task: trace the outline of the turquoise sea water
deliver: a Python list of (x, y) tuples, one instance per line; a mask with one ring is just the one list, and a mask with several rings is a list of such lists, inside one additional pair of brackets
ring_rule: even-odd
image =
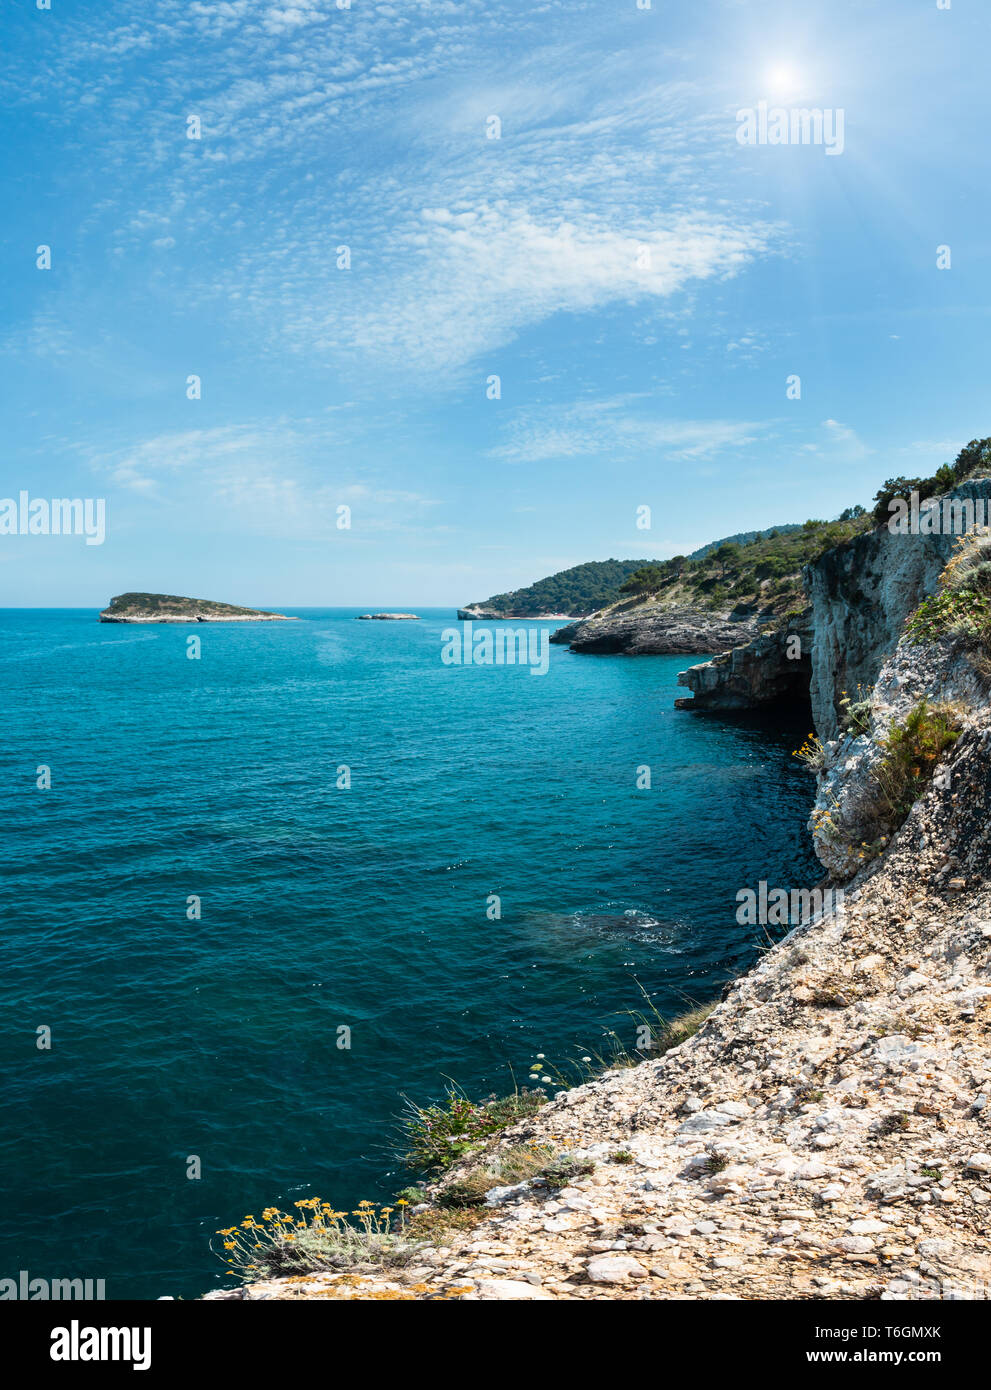
[[(515, 667), (443, 666), (440, 635), (455, 613), (427, 611), (421, 623), (355, 623), (356, 610), (305, 610), (297, 623), (252, 626), (105, 626), (88, 610), (0, 612), (0, 688), (5, 702), (0, 811), (5, 834), (0, 1032), (4, 1121), (0, 1133), (0, 1275), (106, 1278), (108, 1297), (194, 1296), (225, 1280), (208, 1236), (267, 1205), (319, 1194), (342, 1206), (386, 1198), (411, 1179), (395, 1156), (402, 1097), (437, 1099), (450, 1076), (475, 1097), (509, 1089), (541, 1051), (551, 1063), (602, 1049), (610, 1028), (631, 1046), (639, 979), (663, 1013), (709, 998), (753, 960), (764, 938), (735, 921), (737, 889), (758, 883), (802, 887), (818, 878), (804, 828), (813, 784), (790, 755), (808, 720), (703, 717), (673, 710), (677, 673), (690, 658), (583, 657), (553, 646), (545, 677)], [(188, 895), (202, 898), (202, 921), (186, 920)], [(653, 789), (636, 790), (636, 768), (650, 765)], [(201, 637), (202, 660), (186, 659), (187, 635)], [(36, 1049), (36, 1028), (52, 1027), (52, 1050)], [(500, 895), (502, 919), (486, 918), (488, 895)], [(351, 1051), (335, 1046), (340, 1024), (352, 1028)], [(52, 768), (51, 790), (34, 785), (40, 764)], [(188, 1155), (200, 1156), (202, 1179), (186, 1178)], [(339, 765), (351, 767), (351, 790), (336, 787)]]

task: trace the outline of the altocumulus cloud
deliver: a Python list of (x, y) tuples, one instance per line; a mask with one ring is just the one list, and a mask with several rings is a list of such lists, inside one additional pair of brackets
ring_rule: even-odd
[[(253, 341), (277, 354), (288, 348), (340, 364), (380, 363), (447, 378), (555, 315), (658, 300), (735, 273), (776, 248), (779, 231), (725, 198), (715, 214), (709, 199), (726, 144), (708, 122), (705, 102), (682, 81), (662, 81), (636, 47), (606, 59), (616, 23), (590, 10), (563, 31), (558, 19), (576, 8), (568, 4), (403, 3), (338, 9), (332, 0), (227, 0), (217, 5), (151, 0), (139, 9), (111, 2), (99, 15), (68, 15), (53, 32), (44, 67), (30, 44), (12, 56), (13, 97), (78, 125), (74, 132), (103, 172), (102, 198), (85, 225), (102, 267), (107, 237), (139, 286), (143, 257), (154, 257), (154, 293), (181, 301), (190, 315), (207, 306), (257, 331)], [(493, 103), (501, 107), (502, 139), (486, 140), (482, 113)], [(184, 139), (188, 111), (201, 118), (202, 140)], [(337, 246), (351, 247), (351, 270), (337, 269)], [(81, 281), (75, 320), (90, 321)]]
[(742, 448), (767, 435), (770, 424), (750, 421), (669, 419), (638, 413), (643, 404), (636, 397), (618, 396), (613, 398), (520, 412), (509, 422), (506, 442), (490, 451), (491, 456), (511, 464), (607, 453), (613, 460), (658, 453), (681, 461), (706, 459), (727, 448)]

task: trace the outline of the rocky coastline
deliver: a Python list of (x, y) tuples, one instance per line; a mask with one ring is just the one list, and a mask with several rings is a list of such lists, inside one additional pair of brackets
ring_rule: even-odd
[[(981, 1301), (991, 1296), (991, 867), (991, 693), (963, 638), (903, 634), (903, 620), (934, 589), (953, 538), (872, 534), (824, 555), (805, 577), (812, 607), (795, 634), (812, 640), (782, 689), (785, 634), (771, 633), (694, 670), (695, 699), (793, 700), (803, 682), (821, 737), (816, 800), (809, 823), (815, 849), (832, 883), (842, 885), (730, 987), (693, 1036), (657, 1056), (565, 1091), (427, 1189), (427, 1209), (450, 1210), (459, 1191), (481, 1191), (473, 1222), (440, 1241), (423, 1243), (402, 1266), (331, 1269), (214, 1292), (210, 1299), (363, 1299), (492, 1301), (759, 1300)], [(951, 710), (955, 727), (891, 833), (876, 835), (887, 811), (881, 770), (893, 747), (890, 736), (921, 709)], [(504, 1180), (521, 1152), (552, 1154), (573, 1173), (565, 1183)], [(842, 693), (853, 679), (871, 682), (852, 728)]]
[(554, 612), (531, 614), (510, 610), (497, 609), (486, 605), (470, 605), (457, 610), (458, 621), (467, 621), (498, 622), (505, 621), (527, 621), (531, 622), (544, 621), (575, 621), (572, 615)]
[[(963, 743), (884, 853), (848, 878), (843, 903), (793, 931), (736, 983), (695, 1035), (657, 1060), (605, 1074), (559, 1096), (501, 1139), (484, 1161), (494, 1174), (520, 1147), (542, 1146), (567, 1155), (579, 1174), (564, 1187), (493, 1180), (477, 1225), (440, 1247), (426, 1246), (403, 1269), (334, 1271), (264, 1281), (207, 1297), (248, 1299), (671, 1300), (985, 1300), (991, 1292), (991, 1062), (986, 1041), (991, 1015), (991, 893), (987, 870), (991, 838), (990, 712), (986, 701), (969, 714)], [(468, 1179), (479, 1161), (469, 1159), (429, 1192), (430, 1202), (444, 1205), (445, 1190)], [(953, 656), (930, 654), (945, 678)], [(926, 665), (920, 690), (937, 670)]]
[[(680, 673), (678, 682), (692, 689), (693, 697), (675, 701), (681, 709), (738, 710), (795, 701), (811, 704), (817, 734), (832, 739), (839, 729), (841, 700), (871, 690), (887, 657), (893, 654), (906, 619), (936, 587), (940, 573), (952, 553), (956, 537), (946, 532), (898, 534), (881, 525), (829, 550), (806, 568), (803, 575), (809, 610), (748, 643)], [(991, 502), (991, 478), (967, 480), (945, 496), (948, 500)], [(936, 497), (923, 506), (923, 515), (938, 508), (945, 499)]]
[(593, 654), (659, 655), (704, 654), (723, 651), (747, 642), (759, 633), (760, 623), (755, 613), (707, 609), (694, 606), (670, 606), (634, 598), (611, 606), (598, 613), (557, 630), (549, 639), (556, 644), (567, 644), (573, 652)]
[(682, 709), (726, 711), (752, 709), (762, 705), (781, 703), (808, 703), (811, 671), (812, 628), (809, 614), (786, 627), (760, 634), (745, 646), (738, 647), (679, 673), (678, 683), (691, 689), (693, 696), (675, 699), (675, 707)]

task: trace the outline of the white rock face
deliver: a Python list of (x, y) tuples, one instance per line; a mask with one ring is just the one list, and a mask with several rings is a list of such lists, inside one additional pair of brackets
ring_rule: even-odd
[[(806, 569), (806, 581), (812, 607), (815, 636), (812, 655), (811, 697), (816, 728), (823, 739), (836, 737), (839, 726), (837, 714), (840, 693), (846, 689), (854, 699), (859, 683), (867, 690), (874, 684), (885, 659), (891, 655), (901, 635), (904, 622), (926, 596), (936, 591), (939, 575), (953, 551), (954, 535), (893, 535), (886, 526), (858, 537), (848, 546), (835, 548)], [(991, 479), (974, 479), (955, 488), (950, 498), (991, 499)]]
[(921, 700), (956, 704), (966, 709), (982, 706), (986, 699), (973, 669), (963, 656), (944, 644), (912, 645), (903, 642), (884, 664), (874, 690), (874, 704), (869, 731), (856, 737), (850, 735), (826, 744), (826, 765), (819, 778), (816, 800), (809, 822), (816, 854), (835, 880), (845, 882), (869, 865), (883, 845), (885, 807), (881, 787), (880, 772), (885, 755), (884, 740), (892, 725), (900, 723)]

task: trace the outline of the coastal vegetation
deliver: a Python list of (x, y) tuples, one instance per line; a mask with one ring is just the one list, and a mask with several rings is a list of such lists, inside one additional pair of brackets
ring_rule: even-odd
[(882, 822), (894, 829), (901, 825), (931, 779), (936, 768), (961, 734), (961, 713), (955, 706), (945, 703), (931, 703), (924, 698), (910, 710), (903, 721), (892, 726), (881, 742), (882, 757), (873, 773), (881, 794), (883, 813)]
[[(493, 611), (521, 617), (552, 613), (583, 617), (618, 601), (626, 594), (644, 592), (640, 579), (631, 587), (630, 581), (633, 576), (678, 575), (697, 566), (701, 575), (709, 569), (708, 556), (727, 546), (747, 546), (766, 539), (776, 540), (804, 529), (795, 523), (758, 531), (741, 532), (709, 543), (686, 556), (677, 556), (668, 561), (645, 560), (610, 560), (589, 562), (561, 571), (520, 589), (495, 595), (484, 602), (470, 604), (467, 608)], [(725, 573), (725, 555), (715, 564)]]
[(844, 690), (839, 701), (840, 729), (842, 734), (852, 734), (857, 737), (869, 729), (874, 706), (872, 690), (858, 683), (855, 697)]
[(807, 520), (802, 526), (757, 534), (744, 543), (723, 541), (696, 557), (678, 556), (643, 567), (630, 576), (622, 585), (622, 593), (639, 599), (654, 598), (668, 603), (715, 607), (738, 606), (751, 607), (769, 616), (787, 617), (802, 611), (806, 602), (801, 570), (825, 552), (870, 528), (871, 521), (863, 506), (848, 508), (835, 521)]
[(247, 1281), (309, 1272), (404, 1261), (414, 1253), (417, 1241), (409, 1227), (408, 1203), (401, 1201), (394, 1206), (379, 1206), (363, 1200), (353, 1212), (341, 1211), (319, 1197), (296, 1200), (295, 1215), (273, 1206), (263, 1210), (260, 1220), (249, 1214), (238, 1225), (218, 1230), (223, 1246), (216, 1252), (232, 1272)]
[[(903, 718), (891, 723), (884, 734), (875, 734), (873, 750), (863, 766), (861, 775), (863, 791), (853, 823), (847, 820), (833, 794), (829, 794), (812, 810), (812, 823), (816, 837), (847, 849), (852, 857), (853, 867), (878, 859), (928, 787), (938, 766), (943, 762), (962, 733), (964, 710), (952, 702), (923, 699), (908, 709)], [(835, 766), (827, 771), (826, 747), (812, 735), (796, 754), (813, 771), (826, 774), (828, 792), (830, 776), (835, 776)], [(870, 713), (864, 729), (852, 728), (846, 731), (855, 735), (869, 729)]]
[(469, 606), (522, 617), (558, 613), (577, 617), (584, 616), (615, 601), (619, 596), (623, 582), (637, 570), (654, 563), (648, 560), (608, 560), (581, 564), (559, 572), (518, 590), (495, 595), (483, 603)]
[(991, 681), (991, 535), (982, 530), (961, 537), (957, 542), (953, 555), (941, 574), (938, 592), (926, 598), (906, 623), (905, 636), (910, 644), (919, 644), (947, 638), (961, 643), (971, 656), (971, 662), (986, 681)]
[[(571, 1152), (563, 1139), (539, 1142), (525, 1137), (501, 1146), (499, 1142), (511, 1127), (536, 1115), (548, 1098), (536, 1085), (576, 1084), (539, 1053), (530, 1073), (531, 1086), (473, 1103), (459, 1087), (449, 1083), (442, 1101), (422, 1106), (408, 1100), (401, 1121), (404, 1137), (404, 1159), (410, 1168), (428, 1175), (431, 1187), (405, 1187), (390, 1203), (378, 1204), (366, 1199), (347, 1211), (318, 1196), (295, 1201), (292, 1213), (273, 1205), (215, 1233), (220, 1245), (210, 1244), (230, 1274), (247, 1283), (276, 1278), (345, 1270), (350, 1273), (407, 1266), (429, 1248), (447, 1245), (491, 1210), (485, 1199), (494, 1189), (523, 1183), (552, 1192), (592, 1172), (596, 1165), (587, 1155)], [(684, 1042), (701, 1028), (717, 1001), (695, 1006), (668, 1020), (659, 1013), (640, 986), (650, 1012), (630, 1012), (639, 1046), (628, 1051), (611, 1031), (609, 1056), (582, 1056), (579, 1083), (618, 1066), (633, 1067)], [(628, 1164), (633, 1157), (620, 1149), (609, 1161)], [(458, 1175), (445, 1182), (445, 1174), (456, 1168)]]
[(471, 1102), (458, 1087), (448, 1086), (444, 1102), (420, 1107), (407, 1099), (403, 1122), (407, 1146), (406, 1161), (414, 1169), (429, 1172), (442, 1171), (485, 1143), (492, 1136), (534, 1113), (547, 1099), (541, 1091), (522, 1089), (502, 1098), (492, 1097), (480, 1103)]
[(773, 535), (785, 535), (800, 529), (798, 522), (782, 525), (736, 533), (721, 538), (696, 549), (687, 557), (692, 561), (704, 558), (709, 553), (724, 544), (734, 544), (743, 545), (748, 544), (757, 539), (765, 538)]
[(945, 463), (931, 476), (921, 478), (900, 476), (888, 479), (874, 497), (873, 519), (875, 523), (887, 522), (891, 514), (889, 504), (895, 499), (908, 501), (914, 491), (921, 502), (949, 491), (968, 478), (988, 473), (991, 469), (991, 438), (974, 439), (960, 450), (953, 464)]

